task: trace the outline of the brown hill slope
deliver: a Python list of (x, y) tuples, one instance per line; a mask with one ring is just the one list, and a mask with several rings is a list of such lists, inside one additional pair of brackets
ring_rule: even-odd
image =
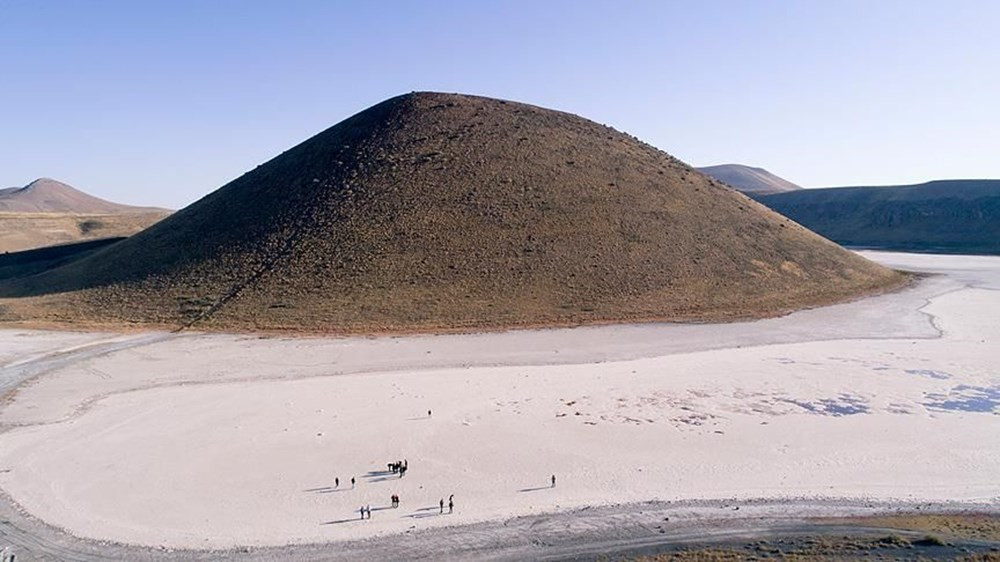
[(519, 326), (657, 319), (716, 319), (765, 315), (838, 300), (901, 284), (900, 275), (850, 253), (636, 139), (577, 116), (517, 103), (463, 95), (416, 93), (393, 98), (361, 112), (284, 153), (143, 232), (74, 263), (35, 276), (3, 284), (1, 308), (8, 319), (179, 324), (198, 321), (200, 327), (358, 332)]
[(141, 213), (164, 212), (164, 209), (123, 205), (104, 200), (90, 195), (61, 182), (47, 178), (39, 178), (24, 187), (0, 189), (0, 212), (33, 213), (115, 214), (120, 213)]
[(742, 192), (756, 196), (761, 195), (801, 190), (800, 186), (773, 174), (765, 169), (737, 164), (724, 164), (715, 166), (701, 167), (696, 169)]
[(22, 213), (0, 212), (0, 252), (17, 252), (61, 244), (69, 244), (82, 241), (129, 236), (155, 223), (168, 214), (166, 211), (145, 213), (137, 212), (106, 214), (46, 213)]

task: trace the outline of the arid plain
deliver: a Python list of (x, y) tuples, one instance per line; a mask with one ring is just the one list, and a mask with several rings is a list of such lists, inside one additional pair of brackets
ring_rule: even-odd
[[(323, 543), (586, 508), (654, 501), (726, 500), (752, 514), (751, 500), (792, 501), (800, 513), (831, 499), (865, 502), (937, 502), (994, 512), (1000, 502), (1000, 324), (1000, 258), (864, 252), (864, 256), (891, 267), (930, 274), (903, 291), (757, 321), (725, 324), (643, 324), (481, 334), (360, 338), (288, 338), (186, 333), (77, 334), (14, 330), (0, 331), (0, 388), (7, 393), (0, 414), (0, 486), (9, 500), (46, 524), (87, 539), (160, 547), (196, 549)], [(407, 459), (406, 477), (385, 473), (387, 462)], [(440, 514), (439, 500), (454, 494), (455, 512)], [(675, 518), (712, 518), (703, 511), (681, 509)], [(361, 522), (357, 510), (370, 504), (372, 518)], [(402, 496), (400, 508), (389, 508), (392, 493)], [(612, 517), (591, 524), (615, 525)]]

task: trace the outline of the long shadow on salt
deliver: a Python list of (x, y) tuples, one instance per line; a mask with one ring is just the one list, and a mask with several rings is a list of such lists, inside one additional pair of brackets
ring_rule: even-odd
[(363, 521), (360, 517), (345, 519), (328, 521), (319, 523), (321, 525), (335, 525), (357, 521)]
[(440, 511), (440, 506), (431, 506), (418, 509), (413, 513), (407, 515), (404, 517), (415, 519), (434, 517), (438, 517), (443, 515)]

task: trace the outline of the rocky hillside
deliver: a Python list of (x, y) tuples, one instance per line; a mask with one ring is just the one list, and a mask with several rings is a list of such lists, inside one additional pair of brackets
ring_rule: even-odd
[(850, 253), (633, 137), (570, 114), (502, 100), (453, 94), (415, 93), (389, 99), (342, 122), (287, 151), (141, 233), (74, 262), (37, 275), (6, 281), (0, 288), (5, 318), (94, 323), (149, 323), (227, 329), (288, 329), (333, 332), (362, 332), (472, 329), (630, 321), (727, 319), (763, 316), (845, 299), (899, 285), (902, 276)]

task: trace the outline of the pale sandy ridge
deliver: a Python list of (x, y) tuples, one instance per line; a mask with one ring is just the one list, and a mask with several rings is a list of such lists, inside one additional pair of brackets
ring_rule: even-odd
[[(882, 260), (948, 272), (910, 292), (738, 326), (650, 327), (648, 332), (626, 328), (532, 333), (522, 340), (508, 334), (399, 339), (291, 340), (191, 336), (91, 358), (49, 373), (23, 389), (0, 412), (1, 423), (23, 425), (0, 436), (0, 486), (30, 512), (79, 536), (143, 544), (198, 548), (335, 541), (613, 503), (687, 499), (828, 496), (887, 500), (997, 502), (1000, 455), (996, 410), (963, 411), (948, 405), (970, 403), (1000, 388), (996, 367), (1000, 330), (992, 320), (1000, 311), (1000, 260), (946, 262), (932, 258), (875, 254)], [(353, 521), (358, 505), (384, 506), (392, 492), (404, 496), (402, 509), (376, 511), (371, 522)], [(516, 344), (551, 338), (576, 361), (546, 360), (544, 343), (520, 351)], [(421, 351), (456, 350), (456, 357), (419, 361), (410, 370), (392, 362), (398, 348), (404, 364)], [(412, 467), (405, 479), (366, 474), (404, 456)], [(442, 517), (433, 506), (455, 492), (458, 513)], [(333, 491), (332, 478), (339, 474), (342, 487), (351, 474), (361, 477), (356, 491)], [(560, 478), (555, 489), (545, 487), (552, 471)], [(925, 307), (927, 286), (939, 294)], [(358, 373), (369, 359), (375, 372)]]

